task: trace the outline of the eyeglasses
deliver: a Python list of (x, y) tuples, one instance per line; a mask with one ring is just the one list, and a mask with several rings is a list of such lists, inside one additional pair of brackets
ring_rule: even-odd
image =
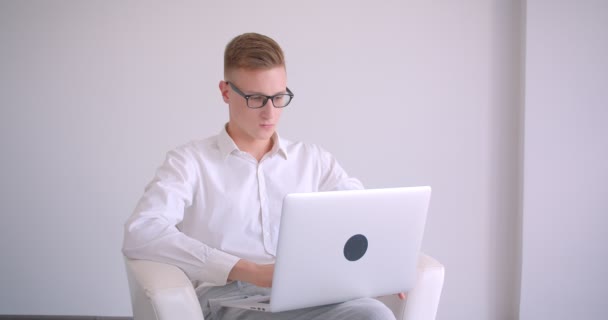
[(287, 106), (291, 101), (293, 99), (294, 95), (289, 88), (286, 88), (287, 93), (283, 93), (270, 96), (263, 95), (259, 94), (254, 94), (246, 95), (232, 83), (227, 81), (226, 83), (238, 94), (246, 99), (247, 106), (254, 109), (261, 108), (265, 106), (269, 99), (271, 100), (274, 107), (277, 108), (283, 108)]

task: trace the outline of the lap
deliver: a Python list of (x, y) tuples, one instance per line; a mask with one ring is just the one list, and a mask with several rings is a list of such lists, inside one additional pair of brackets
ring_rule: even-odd
[(255, 320), (267, 319), (274, 320), (293, 320), (352, 319), (395, 320), (394, 316), (391, 310), (376, 299), (369, 298), (365, 298), (353, 300), (342, 303), (274, 313), (263, 312), (243, 309), (220, 307), (221, 300), (232, 299), (238, 299), (246, 296), (261, 295), (270, 295), (270, 289), (256, 287), (250, 284), (234, 282), (222, 287), (216, 287), (207, 289), (199, 293), (199, 299), (206, 320), (240, 319)]

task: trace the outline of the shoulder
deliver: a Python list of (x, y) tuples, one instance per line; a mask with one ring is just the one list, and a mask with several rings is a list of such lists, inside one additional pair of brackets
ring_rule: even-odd
[(192, 140), (186, 143), (180, 145), (174, 148), (167, 152), (167, 158), (174, 158), (172, 157), (182, 158), (185, 160), (194, 160), (203, 158), (207, 158), (211, 156), (215, 153), (219, 152), (218, 142), (218, 136), (216, 135), (202, 139)]

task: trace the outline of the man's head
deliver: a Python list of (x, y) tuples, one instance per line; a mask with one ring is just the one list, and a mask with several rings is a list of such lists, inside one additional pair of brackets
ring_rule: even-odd
[[(223, 100), (229, 105), (229, 116), (228, 131), (239, 147), (244, 144), (263, 142), (268, 142), (274, 133), (281, 114), (282, 108), (278, 108), (285, 97), (289, 102), (290, 96), (280, 96), (290, 94), (287, 88), (287, 79), (283, 52), (278, 44), (269, 37), (254, 33), (247, 33), (238, 36), (227, 44), (224, 57), (224, 81), (220, 81), (219, 85)], [(264, 96), (248, 97), (252, 95), (274, 96), (274, 99), (270, 99), (260, 107), (257, 102), (265, 100)]]
[(229, 78), (230, 72), (237, 69), (256, 70), (265, 69), (269, 69), (277, 67), (285, 67), (285, 61), (283, 51), (277, 42), (267, 36), (255, 33), (245, 33), (234, 38), (227, 44), (224, 55), (224, 73), (225, 79)]

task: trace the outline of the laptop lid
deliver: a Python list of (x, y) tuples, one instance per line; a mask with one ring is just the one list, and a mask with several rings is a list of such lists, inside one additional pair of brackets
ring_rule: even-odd
[(284, 198), (270, 306), (273, 312), (341, 302), (362, 297), (372, 297), (409, 291), (415, 284), (417, 262), (425, 225), (427, 211), (430, 199), (431, 187), (419, 187), (375, 189), (289, 194)]

